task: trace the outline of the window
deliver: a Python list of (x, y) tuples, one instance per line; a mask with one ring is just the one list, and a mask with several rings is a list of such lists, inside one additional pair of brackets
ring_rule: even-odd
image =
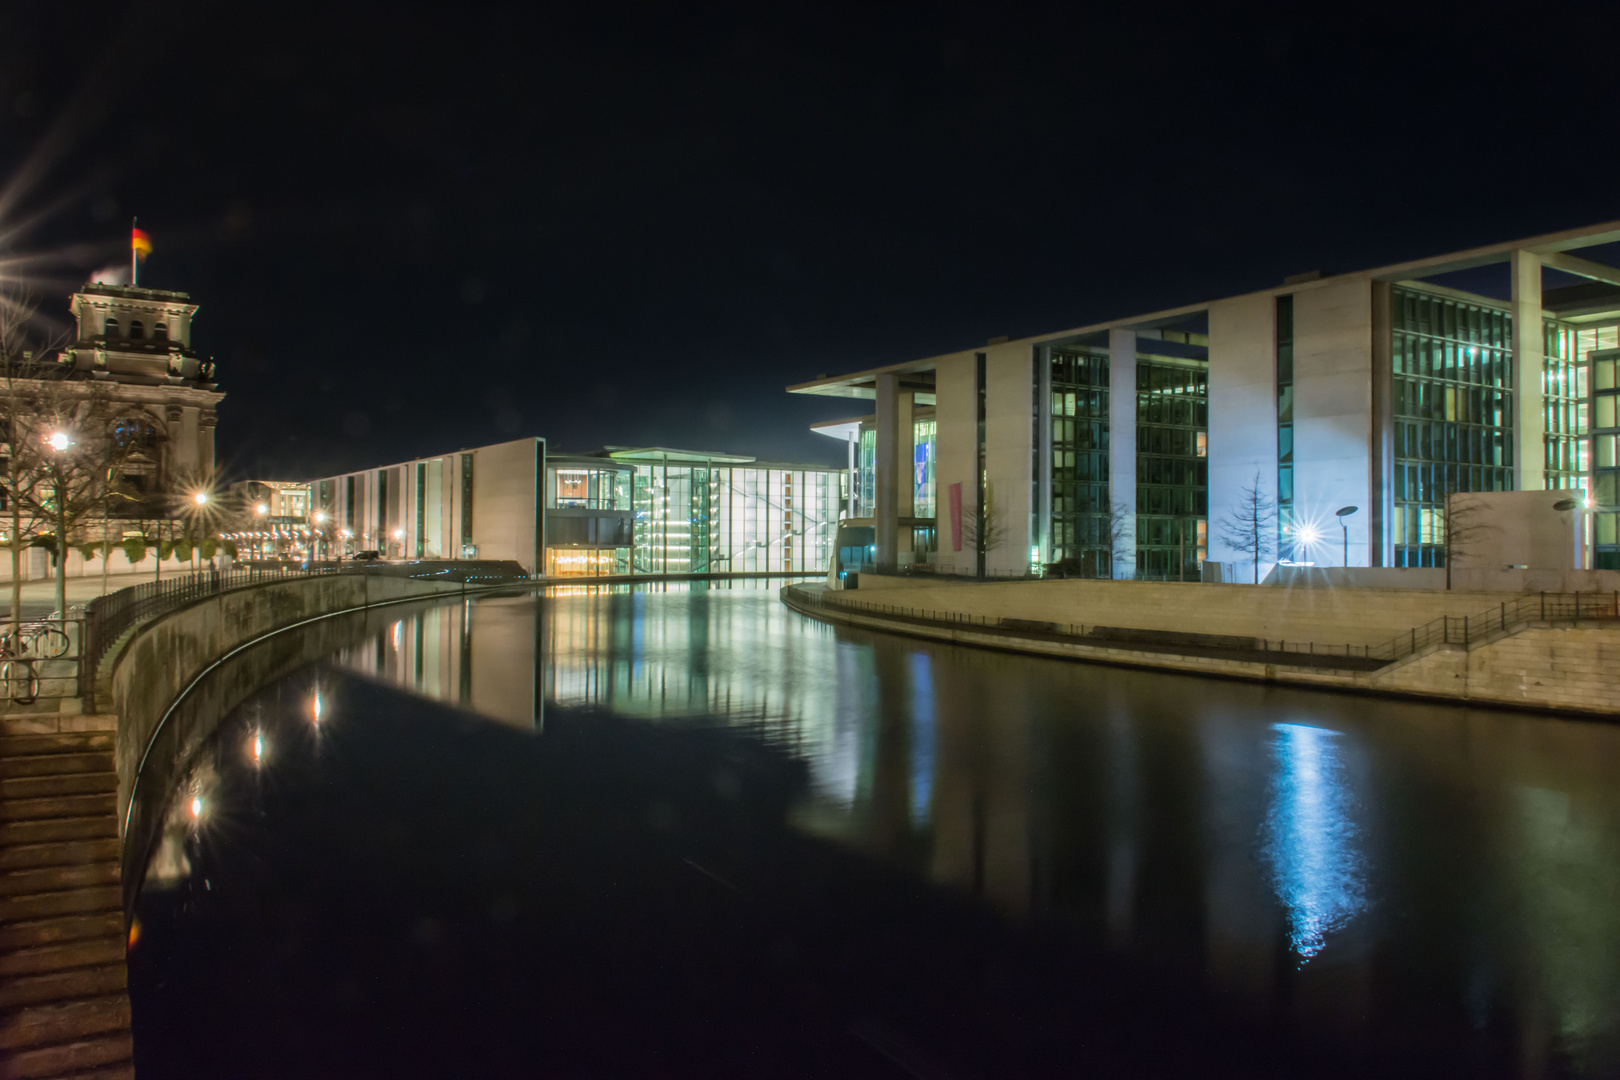
[(131, 340), (141, 339), (144, 335), (144, 330), (143, 325), (138, 319), (130, 321), (129, 336)]
[(1179, 577), (1183, 572), (1180, 560), (1185, 559), (1196, 579), (1198, 562), (1206, 555), (1198, 539), (1204, 535), (1208, 516), (1207, 431), (1208, 361), (1157, 356), (1137, 355), (1137, 470), (1135, 534), (1137, 574), (1150, 577)]
[(1109, 400), (1109, 369), (1107, 352), (1055, 348), (1049, 353), (1051, 405), (1051, 556), (1054, 562), (1077, 560), (1079, 572), (1098, 577), (1110, 576), (1108, 533), (1110, 506), (1108, 444)]
[(166, 322), (155, 322), (153, 328), (153, 339), (159, 341), (167, 341), (169, 336), (168, 326)]
[(1293, 328), (1294, 296), (1277, 296), (1275, 322), (1276, 340), (1275, 377), (1276, 381), (1278, 470), (1276, 499), (1278, 532), (1276, 548), (1279, 561), (1293, 561), (1296, 555), (1293, 528), (1293, 411), (1294, 383), (1293, 364), (1294, 332)]
[(474, 455), (470, 453), (461, 454), (461, 541), (463, 548), (463, 557), (465, 557), (465, 548), (473, 542)]
[(105, 319), (104, 336), (110, 338), (115, 338), (119, 336), (120, 332), (120, 327), (119, 320), (115, 317), (110, 315)]
[(1445, 509), (1447, 495), (1458, 493), (1513, 490), (1514, 412), (1511, 361), (1512, 320), (1507, 312), (1406, 288), (1392, 290), (1392, 397), (1394, 417), (1394, 513), (1391, 529), (1397, 566), (1443, 566), (1445, 562)]

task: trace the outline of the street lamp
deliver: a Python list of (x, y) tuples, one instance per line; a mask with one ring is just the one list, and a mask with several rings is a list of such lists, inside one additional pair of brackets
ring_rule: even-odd
[(1343, 507), (1335, 512), (1340, 522), (1343, 535), (1343, 567), (1348, 568), (1348, 547), (1347, 518), (1357, 512), (1359, 508), (1355, 505)]
[(195, 505), (199, 507), (207, 506), (210, 497), (206, 491), (198, 491), (193, 495), (192, 500)]

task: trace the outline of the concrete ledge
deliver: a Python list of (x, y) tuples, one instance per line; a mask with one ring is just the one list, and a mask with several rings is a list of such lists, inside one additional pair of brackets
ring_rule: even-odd
[(819, 607), (797, 598), (793, 587), (784, 587), (780, 597), (791, 610), (823, 622), (950, 643), (1055, 658), (1391, 697), (1414, 698), (1596, 718), (1620, 717), (1620, 627), (1546, 623), (1515, 627), (1469, 644), (1435, 643), (1400, 661), (1371, 670), (1334, 668), (1330, 657), (1320, 656), (1310, 665), (1268, 656), (1256, 659), (1157, 651), (1149, 647), (1112, 647), (970, 623), (939, 625), (841, 608)]
[(111, 714), (89, 714), (69, 712), (10, 714), (0, 720), (0, 734), (9, 735), (34, 734), (58, 734), (101, 731), (116, 731), (117, 717)]

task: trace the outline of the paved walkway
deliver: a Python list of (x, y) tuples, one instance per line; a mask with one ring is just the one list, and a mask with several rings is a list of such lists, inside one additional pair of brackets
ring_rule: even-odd
[[(55, 609), (55, 582), (49, 580), (25, 581), (22, 588), (23, 616), (26, 620), (46, 616)], [(81, 605), (103, 594), (101, 576), (69, 577), (65, 585), (68, 606)], [(107, 579), (107, 591), (111, 592), (152, 581), (153, 575), (147, 572), (132, 574), (110, 574)], [(0, 619), (8, 618), (11, 593), (10, 582), (0, 582)], [(166, 567), (165, 577), (173, 576)]]

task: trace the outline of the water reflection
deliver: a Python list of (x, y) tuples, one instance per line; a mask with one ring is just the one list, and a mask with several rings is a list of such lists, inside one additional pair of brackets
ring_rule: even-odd
[(1301, 724), (1275, 724), (1272, 751), (1274, 770), (1265, 827), (1264, 855), (1271, 869), (1272, 886), (1287, 909), (1290, 942), (1304, 962), (1322, 951), (1330, 934), (1347, 924), (1365, 905), (1365, 884), (1352, 796), (1348, 791), (1339, 746), (1342, 734)]
[[(792, 818), (798, 829), (1043, 927), (1056, 927), (1089, 956), (1117, 957), (1302, 1032), (1401, 1045), (1413, 1070), (1442, 1076), (1486, 1060), (1496, 1075), (1611, 1075), (1620, 1065), (1620, 785), (1620, 728), (1334, 696), (1027, 659), (831, 629), (786, 612), (771, 590), (576, 586), (547, 596), (452, 604), (385, 623), (368, 643), (341, 656), (342, 666), (532, 734), (545, 732), (547, 713), (585, 705), (656, 727), (708, 717), (802, 760), (808, 783)], [(151, 872), (173, 882), (188, 873), (182, 814)], [(259, 771), (271, 783), (290, 758), (273, 730)], [(343, 712), (339, 726), (384, 721)], [(319, 721), (320, 695), (298, 698)], [(1331, 1070), (1320, 1060), (1289, 1075)]]

